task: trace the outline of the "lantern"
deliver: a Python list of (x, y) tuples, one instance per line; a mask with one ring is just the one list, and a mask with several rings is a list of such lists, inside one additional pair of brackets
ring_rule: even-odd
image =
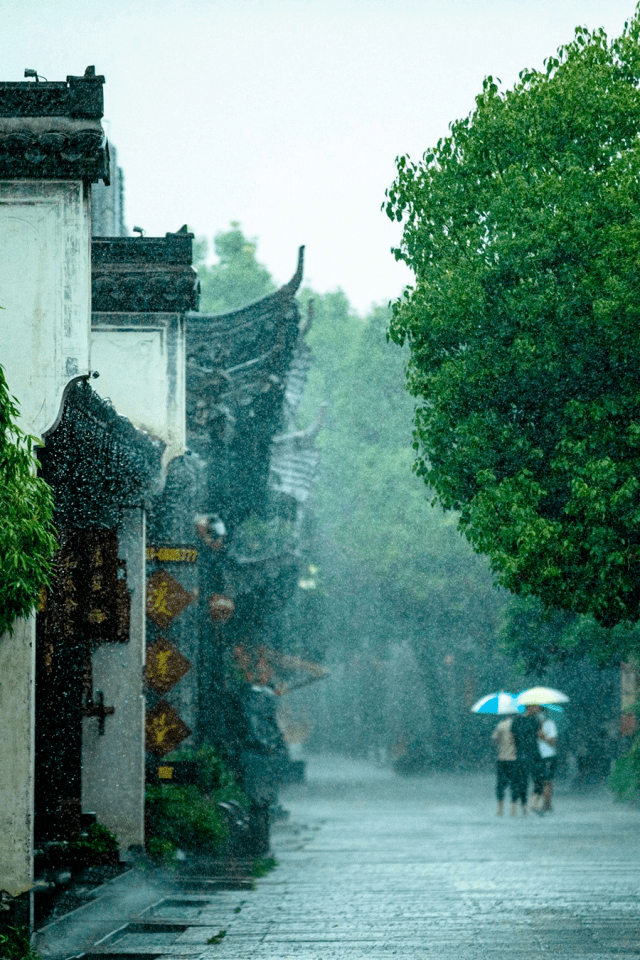
[(211, 620), (217, 624), (221, 624), (225, 623), (233, 617), (235, 610), (235, 605), (233, 600), (228, 596), (217, 594), (213, 594), (208, 601)]

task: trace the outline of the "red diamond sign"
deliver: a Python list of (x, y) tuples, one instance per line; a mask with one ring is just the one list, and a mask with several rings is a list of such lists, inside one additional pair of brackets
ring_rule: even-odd
[(190, 735), (191, 731), (170, 704), (162, 699), (151, 711), (147, 712), (145, 723), (146, 741), (146, 749), (157, 756), (162, 757), (174, 750), (185, 739)]
[(163, 571), (153, 573), (147, 582), (147, 589), (146, 608), (147, 616), (159, 629), (166, 629), (177, 615), (181, 613), (194, 599), (193, 595), (185, 590), (175, 578)]
[(165, 637), (159, 637), (157, 641), (147, 649), (145, 672), (145, 678), (149, 687), (158, 693), (165, 694), (190, 670), (191, 664)]

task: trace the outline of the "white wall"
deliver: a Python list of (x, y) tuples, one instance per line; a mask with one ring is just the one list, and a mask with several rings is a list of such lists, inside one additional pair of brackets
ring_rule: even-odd
[(0, 889), (16, 897), (30, 888), (32, 880), (34, 750), (35, 670), (35, 617), (15, 622), (12, 635), (6, 634), (0, 637)]
[(92, 381), (93, 388), (102, 398), (111, 400), (118, 413), (128, 418), (134, 426), (162, 440), (166, 445), (163, 460), (163, 467), (174, 458), (183, 454), (186, 446), (185, 423), (185, 358), (183, 318), (179, 315), (167, 314), (94, 314), (92, 332), (92, 364), (99, 377)]
[(126, 859), (130, 846), (144, 844), (145, 737), (145, 701), (143, 683), (143, 670), (145, 659), (145, 522), (143, 509), (133, 508), (125, 511), (119, 530), (119, 557), (127, 562), (127, 584), (131, 594), (130, 634), (128, 643), (109, 643), (100, 645), (92, 655), (93, 692), (102, 691), (105, 706), (114, 706), (115, 713), (105, 718), (104, 734), (100, 735), (98, 717), (83, 718), (82, 791), (82, 811), (96, 811), (99, 822), (116, 834), (120, 843), (121, 856)]
[[(1, 181), (0, 186), (0, 307), (0, 358), (11, 394), (19, 400), (21, 428), (39, 437), (54, 426), (60, 414), (65, 387), (75, 377), (88, 373), (90, 337), (90, 210), (81, 181)], [(0, 637), (0, 889), (16, 895), (30, 888), (33, 875), (33, 840), (35, 617), (15, 623), (13, 633)]]
[(0, 307), (0, 358), (11, 393), (19, 400), (22, 429), (40, 437), (54, 425), (60, 413), (64, 389), (73, 378), (88, 373), (90, 362), (90, 205), (84, 200), (82, 181), (2, 181), (0, 185)]

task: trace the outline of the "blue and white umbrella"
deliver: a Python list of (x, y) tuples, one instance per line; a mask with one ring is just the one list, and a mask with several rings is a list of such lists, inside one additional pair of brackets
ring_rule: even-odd
[(516, 695), (504, 691), (500, 691), (495, 693), (489, 694), (477, 701), (471, 709), (471, 712), (485, 714), (501, 715), (505, 714), (523, 713), (526, 707), (516, 704)]

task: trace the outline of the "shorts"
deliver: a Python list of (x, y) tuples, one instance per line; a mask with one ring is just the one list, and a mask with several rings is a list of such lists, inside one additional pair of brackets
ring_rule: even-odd
[(516, 767), (516, 761), (497, 761), (497, 773), (496, 794), (499, 802), (503, 801), (507, 786), (510, 788), (512, 802), (516, 803), (516, 788), (514, 779), (514, 775)]
[(543, 791), (543, 784), (545, 777), (544, 761), (540, 758), (533, 761), (531, 768), (531, 773), (533, 784), (533, 788), (532, 792), (535, 794), (541, 794)]
[(528, 763), (525, 761), (516, 761), (513, 779), (513, 783), (515, 794), (514, 802), (520, 801), (524, 806), (527, 802), (529, 780), (532, 780), (532, 790), (533, 794), (542, 794), (543, 790), (543, 769), (541, 760), (536, 759)]

